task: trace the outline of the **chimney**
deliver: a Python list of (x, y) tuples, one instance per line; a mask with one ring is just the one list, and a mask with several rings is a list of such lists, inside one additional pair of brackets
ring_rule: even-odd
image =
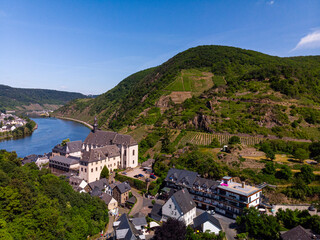
[(245, 188), (245, 182), (243, 180), (242, 184), (242, 188)]

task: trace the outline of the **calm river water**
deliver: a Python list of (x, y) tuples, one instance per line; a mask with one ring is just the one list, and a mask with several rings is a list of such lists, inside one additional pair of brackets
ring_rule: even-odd
[(79, 140), (84, 140), (89, 133), (90, 129), (79, 123), (74, 122), (70, 121), (53, 118), (32, 118), (38, 125), (38, 129), (34, 131), (32, 135), (21, 139), (13, 140), (8, 140), (0, 142), (0, 149), (5, 149), (8, 151), (16, 151), (19, 157), (23, 157), (32, 154), (42, 154), (50, 152), (55, 145), (62, 142), (62, 140), (68, 138), (72, 141)]

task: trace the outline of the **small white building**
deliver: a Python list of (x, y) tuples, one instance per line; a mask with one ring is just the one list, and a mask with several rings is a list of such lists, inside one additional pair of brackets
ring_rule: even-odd
[(41, 156), (38, 156), (38, 157), (35, 162), (35, 163), (39, 168), (40, 169), (45, 165), (49, 163), (49, 158), (45, 155)]
[(204, 232), (208, 231), (217, 235), (218, 235), (221, 230), (222, 232), (222, 228), (220, 223), (219, 220), (207, 212), (203, 212), (203, 213), (194, 219), (194, 224), (193, 222), (194, 229), (199, 230), (202, 232)]
[(196, 216), (196, 205), (188, 191), (185, 188), (174, 193), (169, 199), (163, 206), (162, 209), (162, 213), (163, 221), (166, 221), (168, 218), (172, 218), (184, 221), (187, 226), (194, 223), (193, 222), (193, 221)]

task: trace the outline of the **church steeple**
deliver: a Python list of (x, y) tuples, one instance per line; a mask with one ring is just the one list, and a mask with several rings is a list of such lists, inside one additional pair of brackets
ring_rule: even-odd
[(98, 131), (98, 127), (97, 118), (95, 115), (94, 122), (92, 132), (95, 133), (96, 131), (97, 129)]

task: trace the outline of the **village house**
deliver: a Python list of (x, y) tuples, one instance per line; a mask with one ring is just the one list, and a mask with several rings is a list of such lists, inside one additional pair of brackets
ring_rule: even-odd
[(165, 222), (168, 218), (172, 218), (184, 221), (187, 226), (191, 224), (193, 224), (193, 220), (196, 216), (196, 205), (188, 191), (185, 188), (174, 193), (163, 206), (162, 209), (162, 217)]
[(52, 168), (60, 170), (66, 172), (72, 171), (77, 172), (79, 168), (79, 160), (74, 158), (68, 158), (64, 156), (53, 156), (49, 161), (49, 167)]
[(234, 218), (242, 213), (243, 209), (247, 207), (253, 207), (257, 208), (261, 201), (262, 191), (262, 187), (256, 187), (233, 181), (233, 177), (225, 177), (220, 181), (215, 181), (203, 178), (200, 177), (198, 173), (190, 171), (171, 168), (169, 171), (165, 180), (167, 187), (177, 189), (186, 188), (199, 208), (214, 210), (229, 217)]
[(100, 197), (105, 203), (107, 206), (109, 211), (113, 214), (117, 214), (118, 212), (118, 203), (115, 198), (114, 198), (110, 195), (106, 193), (102, 193)]
[(133, 218), (129, 219), (127, 215), (128, 214), (122, 214), (119, 219), (113, 223), (114, 231), (114, 239), (121, 240), (127, 240), (142, 239), (146, 239), (145, 232), (143, 231), (147, 224), (145, 217)]
[(34, 162), (38, 167), (40, 169), (44, 166), (49, 163), (49, 159), (47, 155), (46, 154), (42, 155), (30, 154), (32, 155), (29, 155), (25, 157), (24, 158), (21, 163), (23, 164), (21, 165), (25, 165), (25, 164)]
[(45, 154), (43, 155), (38, 155), (36, 159), (35, 163), (38, 167), (40, 169), (45, 166), (49, 163), (49, 159), (47, 155)]
[(208, 231), (217, 235), (218, 235), (221, 230), (222, 232), (222, 228), (220, 223), (219, 220), (207, 212), (204, 212), (197, 217), (194, 220), (193, 226), (195, 230), (198, 230), (202, 232), (206, 232)]
[(122, 214), (120, 218), (117, 221), (113, 222), (114, 234), (114, 238), (118, 240), (131, 240), (140, 239), (139, 236), (139, 232), (135, 229), (133, 225), (129, 220), (127, 214)]
[(129, 198), (129, 193), (131, 192), (131, 188), (129, 184), (130, 183), (124, 182), (119, 184), (118, 184), (114, 187), (113, 192), (113, 197), (116, 199), (119, 204), (123, 205)]
[(82, 141), (81, 140), (79, 141), (66, 142), (65, 145), (57, 144), (52, 150), (52, 156), (58, 156), (73, 157), (80, 158), (81, 156), (82, 145)]
[(88, 183), (82, 179), (77, 176), (73, 176), (69, 177), (69, 183), (73, 188), (76, 191), (81, 193), (84, 192), (88, 193), (91, 190)]
[(26, 124), (27, 122), (27, 121), (16, 116), (12, 114), (7, 114), (1, 113), (0, 116), (0, 132), (4, 132), (13, 131), (19, 127), (20, 127)]

